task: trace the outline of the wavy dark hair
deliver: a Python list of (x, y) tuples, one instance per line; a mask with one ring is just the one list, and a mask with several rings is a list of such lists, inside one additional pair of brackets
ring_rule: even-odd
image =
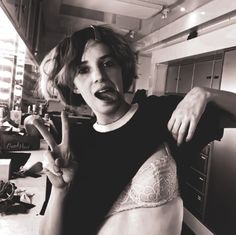
[(128, 91), (133, 81), (136, 77), (136, 57), (134, 52), (126, 39), (121, 35), (110, 28), (102, 26), (90, 26), (73, 33), (71, 36), (64, 39), (45, 56), (40, 66), (41, 76), (41, 87), (43, 95), (47, 98), (52, 96), (52, 87), (56, 89), (63, 102), (67, 105), (77, 106), (84, 102), (82, 96), (73, 92), (73, 81), (77, 73), (79, 65), (87, 43), (91, 39), (98, 41), (106, 45), (122, 69), (122, 75), (124, 92)]

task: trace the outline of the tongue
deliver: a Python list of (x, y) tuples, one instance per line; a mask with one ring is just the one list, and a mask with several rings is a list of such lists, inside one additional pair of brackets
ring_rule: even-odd
[(97, 98), (98, 98), (105, 101), (115, 101), (117, 98), (117, 92), (113, 91), (105, 91), (107, 92), (103, 92), (99, 93), (99, 92), (95, 94)]

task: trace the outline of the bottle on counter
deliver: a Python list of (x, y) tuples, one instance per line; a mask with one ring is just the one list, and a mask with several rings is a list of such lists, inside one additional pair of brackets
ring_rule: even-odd
[(42, 117), (43, 117), (43, 104), (39, 104), (38, 114)]
[(24, 125), (24, 119), (30, 115), (32, 115), (32, 112), (31, 107), (32, 106), (28, 105), (27, 110), (27, 112), (22, 114), (21, 124)]
[(32, 114), (31, 107), (32, 106), (28, 105), (27, 110), (27, 114), (30, 115)]
[(37, 112), (37, 108), (36, 104), (33, 104), (32, 107), (32, 113), (33, 115), (37, 115), (38, 113)]
[(21, 125), (22, 111), (18, 108), (20, 107), (16, 106), (15, 109), (10, 111), (10, 119), (13, 121), (19, 126)]
[(51, 121), (48, 113), (45, 113), (43, 119), (44, 120), (44, 124), (46, 127), (48, 131), (50, 131), (51, 123)]

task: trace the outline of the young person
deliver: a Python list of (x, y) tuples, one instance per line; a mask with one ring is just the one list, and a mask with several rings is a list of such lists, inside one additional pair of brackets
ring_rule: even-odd
[(180, 234), (183, 214), (183, 204), (179, 194), (175, 160), (171, 157), (172, 152), (176, 160), (180, 159), (185, 152), (191, 159), (191, 152), (199, 150), (212, 140), (221, 138), (223, 133), (222, 128), (232, 124), (235, 120), (236, 112), (234, 105), (236, 95), (232, 93), (197, 87), (192, 89), (185, 97), (171, 96), (164, 96), (160, 97), (150, 96), (135, 104), (130, 104), (125, 101), (124, 94), (129, 88), (136, 76), (135, 55), (131, 48), (122, 36), (108, 28), (100, 26), (90, 26), (73, 34), (59, 43), (44, 59), (41, 65), (41, 82), (45, 97), (50, 97), (51, 86), (56, 89), (61, 100), (65, 105), (76, 109), (81, 101), (81, 97), (91, 108), (96, 118), (95, 122), (82, 128), (70, 125), (66, 113), (62, 111), (62, 141), (59, 145), (42, 125), (38, 119), (32, 119), (32, 123), (37, 127), (49, 145), (51, 150), (47, 152), (48, 163), (46, 173), (52, 184), (52, 190), (47, 209), (42, 222), (40, 233), (53, 235), (64, 234), (117, 234), (134, 235), (151, 234)]

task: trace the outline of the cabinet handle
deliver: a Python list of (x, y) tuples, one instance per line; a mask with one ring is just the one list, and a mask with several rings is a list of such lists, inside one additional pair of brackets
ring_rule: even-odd
[(201, 196), (197, 195), (197, 200), (201, 201), (202, 200)]
[(217, 79), (220, 77), (217, 75), (212, 78)]
[(211, 76), (206, 76), (206, 79), (211, 79)]
[(201, 155), (201, 157), (203, 160), (207, 160), (205, 159), (207, 158)]
[(199, 177), (199, 180), (203, 181), (205, 180), (201, 177)]

